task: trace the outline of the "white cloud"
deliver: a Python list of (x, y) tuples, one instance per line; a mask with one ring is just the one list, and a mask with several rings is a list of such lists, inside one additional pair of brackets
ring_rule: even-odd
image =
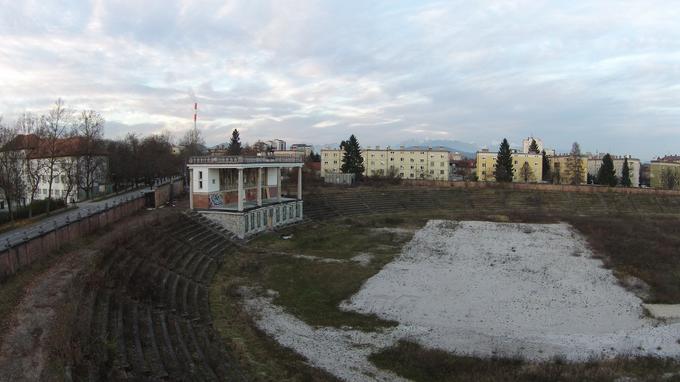
[(179, 132), (192, 126), (192, 103), (200, 103), (199, 121), (210, 144), (224, 142), (231, 128), (242, 128), (246, 140), (277, 137), (320, 144), (334, 142), (356, 133), (364, 144), (393, 144), (407, 139), (430, 136), (480, 142), (517, 139), (533, 132), (551, 146), (568, 148), (575, 139), (588, 151), (608, 145), (613, 150), (650, 158), (660, 152), (674, 152), (680, 143), (680, 104), (678, 60), (680, 56), (680, 8), (663, 1), (577, 1), (565, 3), (526, 1), (485, 1), (469, 3), (432, 2), (290, 1), (221, 1), (153, 0), (146, 3), (66, 0), (51, 2), (0, 0), (0, 113), (8, 119), (25, 110), (44, 110), (59, 96), (72, 106), (100, 109), (108, 118), (111, 137), (126, 130)]

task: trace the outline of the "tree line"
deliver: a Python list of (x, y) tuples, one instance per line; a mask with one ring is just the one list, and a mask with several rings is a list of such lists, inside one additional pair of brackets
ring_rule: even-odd
[[(100, 112), (93, 110), (74, 110), (67, 107), (62, 100), (57, 100), (50, 110), (43, 114), (23, 113), (12, 123), (0, 120), (0, 189), (7, 204), (9, 216), (13, 220), (18, 201), (23, 201), (23, 207), (28, 208), (28, 217), (32, 216), (32, 208), (41, 191), (41, 184), (47, 185), (46, 212), (51, 212), (53, 200), (60, 199), (68, 203), (73, 195), (80, 192), (88, 200), (96, 192), (95, 187), (99, 182), (110, 183), (114, 191), (145, 184), (153, 185), (156, 179), (180, 174), (185, 158), (199, 151), (197, 147), (202, 141), (196, 131), (189, 131), (181, 141), (188, 143), (179, 155), (173, 154), (172, 136), (168, 133), (143, 136), (132, 133), (127, 134), (123, 139), (109, 140), (104, 138), (105, 120)], [(63, 192), (56, 198), (53, 189), (56, 182), (63, 183)]]

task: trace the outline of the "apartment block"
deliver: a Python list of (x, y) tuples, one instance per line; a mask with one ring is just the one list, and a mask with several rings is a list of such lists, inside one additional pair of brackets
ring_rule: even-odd
[[(384, 148), (377, 146), (373, 148), (362, 149), (362, 157), (364, 161), (364, 176), (382, 176), (392, 173), (406, 179), (449, 180), (450, 173), (449, 158), (449, 151), (442, 148), (406, 148), (402, 147), (398, 149), (388, 147)], [(343, 149), (321, 149), (321, 175), (339, 173), (342, 165)]]
[[(511, 156), (513, 163), (513, 182), (537, 182), (542, 180), (542, 154), (512, 152)], [(491, 152), (483, 150), (476, 153), (476, 165), (478, 181), (496, 181), (495, 175), (496, 167), (497, 152)], [(526, 165), (527, 171), (521, 171)]]

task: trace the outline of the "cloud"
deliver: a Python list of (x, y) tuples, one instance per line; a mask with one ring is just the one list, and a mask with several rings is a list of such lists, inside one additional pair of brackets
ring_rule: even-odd
[(559, 3), (522, 0), (458, 3), (435, 1), (281, 1), (149, 0), (142, 6), (132, 1), (0, 1), (0, 113), (8, 120), (27, 110), (42, 112), (60, 96), (72, 107), (100, 109), (107, 119), (107, 136), (116, 137), (129, 130), (145, 133), (167, 130), (179, 135), (192, 126), (193, 102), (199, 102), (199, 125), (210, 144), (225, 142), (232, 128), (239, 128), (245, 141), (274, 138), (318, 144), (339, 142), (354, 132), (364, 145), (391, 145), (406, 140), (430, 137), (494, 143), (507, 136), (513, 142), (529, 134), (542, 137), (548, 146), (567, 151), (573, 141), (579, 141), (584, 149), (628, 153), (648, 159), (662, 153), (680, 151), (680, 72), (677, 65), (680, 54), (680, 8), (663, 1), (620, 2), (612, 0)]

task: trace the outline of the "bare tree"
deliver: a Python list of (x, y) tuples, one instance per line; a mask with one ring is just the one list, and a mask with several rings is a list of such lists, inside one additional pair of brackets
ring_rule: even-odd
[(680, 183), (680, 177), (677, 170), (669, 168), (664, 168), (660, 175), (661, 186), (665, 189), (672, 190), (676, 188)]
[(24, 155), (21, 150), (15, 150), (11, 145), (16, 141), (17, 135), (17, 128), (10, 128), (3, 125), (0, 118), (0, 189), (3, 193), (8, 206), (10, 221), (14, 221), (14, 214), (13, 203), (23, 197), (25, 189), (23, 182), (23, 169)]
[(19, 133), (24, 134), (24, 140), (21, 147), (16, 147), (23, 150), (25, 158), (24, 175), (26, 191), (29, 200), (28, 207), (28, 217), (32, 218), (33, 203), (38, 192), (41, 180), (46, 168), (46, 163), (45, 159), (41, 157), (39, 150), (40, 139), (39, 132), (39, 119), (31, 113), (24, 113), (17, 119), (16, 128)]
[(72, 112), (66, 108), (62, 100), (58, 99), (51, 110), (45, 115), (41, 117), (40, 126), (42, 141), (40, 145), (40, 155), (45, 158), (45, 169), (46, 181), (48, 184), (48, 195), (46, 207), (46, 213), (50, 212), (53, 183), (55, 179), (55, 174), (59, 169), (58, 163), (61, 153), (60, 154), (62, 140), (66, 137), (69, 132), (72, 121)]
[(580, 147), (578, 143), (574, 142), (569, 156), (566, 161), (566, 170), (567, 180), (570, 184), (574, 185), (578, 185), (583, 183), (583, 179), (585, 174), (582, 164), (582, 157)]
[(531, 167), (528, 162), (524, 162), (524, 163), (520, 169), (520, 175), (525, 184), (526, 183), (527, 183), (535, 180), (533, 171)]
[(79, 138), (79, 142), (80, 146), (78, 152), (79, 156), (77, 166), (78, 180), (77, 184), (80, 189), (84, 191), (87, 199), (91, 198), (91, 193), (97, 180), (101, 179), (106, 161), (105, 157), (102, 154), (104, 149), (103, 145), (104, 127), (105, 122), (101, 114), (93, 110), (87, 110), (81, 112), (78, 116), (75, 129), (75, 133)]
[(76, 193), (82, 178), (80, 171), (80, 158), (76, 156), (68, 156), (60, 159), (59, 162), (59, 171), (61, 178), (61, 182), (65, 185), (63, 196), (63, 200), (67, 206), (69, 202), (69, 197), (75, 189)]
[(196, 127), (188, 130), (180, 141), (180, 146), (182, 146), (181, 154), (183, 167), (182, 171), (184, 174), (185, 183), (189, 181), (189, 171), (187, 165), (190, 157), (203, 154), (205, 147), (205, 142), (200, 132)]

